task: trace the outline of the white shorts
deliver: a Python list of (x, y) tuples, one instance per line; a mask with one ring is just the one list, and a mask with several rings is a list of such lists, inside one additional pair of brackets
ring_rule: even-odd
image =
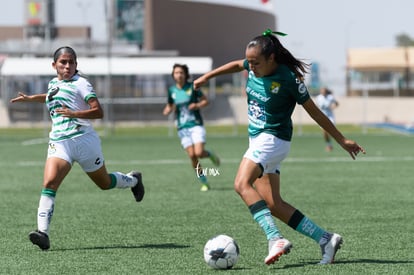
[(181, 141), (181, 144), (184, 149), (195, 144), (201, 143), (205, 143), (206, 139), (206, 132), (204, 127), (202, 126), (196, 126), (189, 128), (185, 128), (178, 130), (178, 135)]
[(249, 138), (249, 147), (244, 155), (244, 157), (251, 160), (261, 166), (263, 170), (263, 174), (275, 173), (279, 174), (280, 170), (281, 162), (285, 159), (288, 154), (290, 150), (290, 146), (291, 142), (280, 139), (270, 134), (266, 133), (262, 133), (257, 136)]
[(48, 153), (47, 158), (56, 157), (65, 160), (72, 165), (76, 160), (85, 172), (93, 172), (97, 170), (102, 167), (104, 163), (104, 159), (101, 147), (101, 142), (99, 137), (96, 132), (91, 132), (81, 136), (57, 142), (49, 142)]

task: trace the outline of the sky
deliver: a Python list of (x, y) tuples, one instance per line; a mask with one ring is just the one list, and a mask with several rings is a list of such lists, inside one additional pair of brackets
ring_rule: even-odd
[(280, 39), (283, 45), (297, 57), (312, 62), (317, 62), (320, 66), (320, 77), (323, 85), (330, 87), (336, 95), (345, 95), (345, 83), (346, 53), (348, 48), (396, 47), (396, 36), (400, 34), (406, 34), (414, 39), (414, 1), (410, 0), (346, 0), (342, 1), (322, 0), (301, 0), (295, 1), (283, 0), (274, 0), (277, 20), (277, 29), (289, 35)]
[[(331, 88), (336, 95), (345, 95), (345, 79), (346, 53), (348, 48), (392, 47), (396, 46), (396, 36), (400, 34), (407, 34), (414, 39), (414, 0), (345, 0), (341, 1), (327, 0), (272, 0), (277, 20), (277, 31), (287, 32), (288, 36), (279, 38), (283, 45), (297, 57), (309, 63), (318, 63), (320, 67), (320, 76), (322, 84)], [(103, 0), (55, 0), (58, 7), (55, 20), (57, 25), (65, 25), (78, 26), (87, 24), (92, 26), (92, 39), (106, 40), (105, 11), (102, 4)], [(23, 6), (24, 0), (5, 1), (0, 10), (0, 25), (21, 25), (24, 21)]]

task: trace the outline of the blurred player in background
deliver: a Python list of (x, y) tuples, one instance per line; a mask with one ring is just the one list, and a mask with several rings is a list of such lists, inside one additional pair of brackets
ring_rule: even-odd
[(144, 189), (141, 172), (131, 172), (127, 174), (119, 172), (108, 173), (105, 166), (100, 139), (90, 123), (89, 119), (99, 119), (103, 117), (103, 111), (93, 88), (89, 81), (78, 73), (77, 66), (77, 57), (75, 51), (69, 47), (61, 47), (55, 51), (52, 65), (58, 75), (49, 82), (47, 93), (28, 95), (20, 92), (18, 97), (11, 99), (11, 102), (30, 102), (45, 103), (52, 121), (52, 126), (49, 136), (48, 152), (44, 170), (43, 188), (41, 192), (37, 217), (37, 230), (29, 233), (29, 240), (43, 250), (50, 249), (49, 232), (50, 222), (54, 212), (55, 198), (58, 189), (64, 179), (71, 169), (74, 162), (78, 163), (94, 183), (103, 190), (115, 188), (130, 188), (137, 202), (142, 201), (144, 194)]
[[(333, 110), (339, 105), (339, 104), (329, 89), (325, 87), (320, 88), (320, 93), (316, 98), (316, 103), (317, 105), (324, 114), (330, 119), (333, 124), (335, 124), (335, 118)], [(323, 134), (324, 140), (326, 144), (326, 151), (330, 153), (333, 149), (333, 148), (331, 140), (329, 133), (325, 130), (323, 130)]]
[(249, 71), (246, 86), (249, 126), (249, 146), (239, 166), (235, 180), (234, 185), (236, 191), (248, 207), (254, 219), (264, 231), (268, 241), (268, 255), (265, 259), (265, 264), (271, 264), (278, 260), (280, 256), (289, 252), (292, 246), (291, 242), (283, 237), (275, 223), (272, 215), (276, 217), (300, 233), (311, 238), (319, 244), (322, 252), (322, 259), (319, 264), (333, 263), (336, 253), (342, 242), (342, 237), (338, 234), (323, 229), (297, 209), (283, 200), (280, 194), (280, 171), (281, 163), (288, 156), (293, 131), (291, 116), (297, 103), (302, 105), (309, 115), (339, 143), (350, 155), (354, 159), (359, 152), (366, 152), (355, 142), (345, 138), (326, 116), (320, 111), (311, 98), (303, 81), (308, 66), (294, 57), (280, 42), (274, 34), (285, 35), (268, 29), (261, 35), (256, 37), (248, 43), (245, 52), (245, 58), (227, 63), (205, 74), (193, 82), (197, 90), (210, 79), (220, 75), (240, 72), (244, 70)]
[(220, 166), (220, 159), (213, 151), (205, 149), (206, 137), (206, 131), (203, 125), (203, 120), (201, 114), (200, 109), (205, 107), (209, 103), (207, 98), (200, 89), (194, 89), (192, 82), (189, 81), (190, 76), (188, 66), (184, 64), (174, 64), (172, 72), (172, 77), (175, 84), (169, 87), (167, 103), (163, 110), (163, 115), (168, 115), (175, 111), (175, 119), (179, 137), (182, 145), (189, 157), (193, 168), (197, 177), (201, 184), (201, 191), (208, 191), (210, 187), (207, 181), (207, 177), (203, 172), (199, 159), (204, 158), (209, 158), (215, 166)]

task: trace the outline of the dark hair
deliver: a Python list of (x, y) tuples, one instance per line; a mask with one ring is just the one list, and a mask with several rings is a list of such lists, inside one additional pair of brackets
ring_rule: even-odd
[(327, 95), (332, 94), (332, 92), (329, 88), (325, 87), (322, 87), (323, 90), (324, 88)]
[(282, 64), (286, 65), (289, 69), (293, 71), (298, 78), (303, 79), (304, 74), (308, 72), (309, 64), (303, 62), (295, 58), (281, 43), (278, 38), (274, 35), (261, 35), (256, 37), (248, 43), (247, 48), (256, 47), (256, 46), (260, 48), (262, 54), (265, 58), (269, 58), (272, 53), (274, 52), (275, 60), (278, 64)]
[(176, 68), (180, 68), (184, 71), (185, 75), (185, 79), (187, 82), (190, 77), (189, 73), (189, 69), (187, 65), (183, 64), (177, 64), (177, 63), (173, 65), (172, 76), (173, 78), (174, 71)]
[(64, 46), (59, 48), (54, 52), (53, 57), (54, 62), (56, 62), (61, 55), (65, 53), (68, 53), (73, 56), (73, 57), (75, 61), (77, 60), (77, 56), (76, 53), (73, 48), (72, 48), (68, 46)]

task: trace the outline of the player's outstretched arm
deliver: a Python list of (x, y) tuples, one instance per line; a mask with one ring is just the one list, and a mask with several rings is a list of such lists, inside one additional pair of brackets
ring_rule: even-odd
[(10, 101), (11, 103), (18, 102), (35, 102), (44, 103), (46, 99), (46, 94), (39, 94), (31, 95), (27, 95), (21, 92), (19, 92), (17, 97), (11, 99)]
[(209, 79), (210, 79), (217, 76), (227, 74), (239, 72), (243, 70), (244, 70), (243, 64), (244, 60), (235, 60), (237, 61), (232, 61), (217, 68), (201, 76), (195, 80), (194, 79), (193, 85), (195, 90), (197, 90), (201, 88), (201, 86), (207, 83)]
[(342, 134), (329, 119), (329, 118), (325, 116), (315, 104), (312, 99), (308, 99), (303, 105), (304, 108), (313, 119), (327, 132), (337, 141), (339, 145), (348, 152), (354, 160), (360, 151), (364, 154), (366, 153), (364, 149), (354, 141), (349, 139), (345, 138)]

